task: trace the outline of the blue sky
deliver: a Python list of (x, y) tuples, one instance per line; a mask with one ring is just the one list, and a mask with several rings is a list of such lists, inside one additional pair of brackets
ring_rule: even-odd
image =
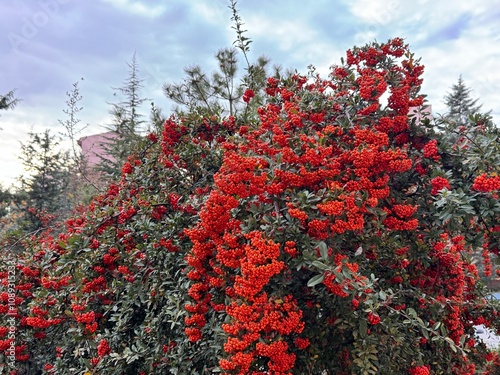
[[(109, 104), (117, 101), (113, 88), (120, 87), (129, 73), (127, 64), (135, 53), (145, 87), (143, 94), (168, 114), (174, 105), (161, 94), (164, 82), (178, 82), (183, 78), (183, 67), (198, 64), (208, 72), (214, 70), (214, 55), (218, 49), (231, 45), (235, 37), (228, 0), (170, 0), (166, 1), (136, 0), (0, 0), (0, 93), (4, 94), (13, 89), (22, 101), (13, 111), (2, 111), (0, 121), (0, 183), (7, 187), (23, 172), (18, 162), (19, 142), (24, 142), (31, 127), (37, 133), (49, 128), (53, 134), (63, 130), (57, 120), (64, 120), (66, 93), (77, 80), (83, 100), (79, 118), (88, 126), (81, 135), (101, 132), (110, 121)], [(383, 41), (396, 36), (403, 37), (426, 67), (423, 88), (435, 113), (444, 112), (443, 98), (461, 73), (474, 98), (478, 98), (486, 111), (491, 109), (496, 123), (500, 121), (500, 1), (434, 0), (239, 0), (237, 7), (252, 41), (250, 58), (266, 55), (275, 64), (305, 73), (310, 63), (326, 75), (329, 66), (339, 62), (349, 48), (375, 40)]]

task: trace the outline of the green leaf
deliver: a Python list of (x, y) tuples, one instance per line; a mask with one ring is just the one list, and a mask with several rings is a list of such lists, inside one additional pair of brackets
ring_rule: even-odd
[(453, 352), (457, 352), (457, 348), (456, 345), (452, 339), (448, 337), (445, 337), (445, 341), (449, 344), (451, 349), (452, 349)]
[(307, 286), (310, 287), (312, 287), (319, 284), (323, 282), (324, 278), (324, 274), (320, 274), (313, 277), (307, 282)]
[(412, 308), (408, 308), (407, 310), (407, 314), (412, 318), (416, 318), (417, 316), (417, 312)]
[(313, 266), (322, 270), (327, 270), (330, 268), (327, 265), (317, 260), (312, 262), (312, 266)]
[(328, 259), (328, 247), (326, 243), (322, 241), (321, 240), (318, 245), (320, 252), (321, 258), (325, 260)]
[(387, 299), (387, 295), (384, 291), (380, 291), (379, 294), (380, 299), (383, 301), (385, 301)]

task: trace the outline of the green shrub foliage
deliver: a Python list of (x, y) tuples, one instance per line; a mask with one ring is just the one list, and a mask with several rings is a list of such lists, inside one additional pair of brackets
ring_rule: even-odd
[[(498, 202), (499, 134), (486, 116), (473, 117), (453, 135), (438, 129), (442, 124), (412, 110), (425, 107), (421, 88), (423, 67), (399, 38), (380, 44), (375, 43), (347, 51), (347, 57), (324, 78), (312, 70), (308, 74), (269, 78), (259, 108), (250, 107), (255, 94), (251, 88), (243, 91), (240, 104), (254, 109), (251, 116), (225, 118), (199, 108), (167, 120), (161, 129), (148, 135), (136, 154), (123, 164), (121, 178), (74, 216), (60, 234), (50, 229), (23, 242), (24, 253), (15, 256), (3, 250), (0, 331), (1, 367), (16, 374), (350, 374), (498, 374), (499, 357), (476, 336), (474, 326), (480, 324), (500, 330), (498, 307), (486, 297), (472, 255), (482, 252), (487, 274), (493, 272), (490, 259), (498, 254), (500, 206)], [(8, 357), (15, 346), (15, 364)], [(386, 105), (379, 100), (384, 93), (388, 98)]]

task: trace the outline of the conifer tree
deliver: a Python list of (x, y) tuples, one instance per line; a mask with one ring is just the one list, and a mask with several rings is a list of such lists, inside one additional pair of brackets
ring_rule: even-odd
[[(12, 90), (8, 92), (8, 93), (4, 95), (0, 94), (0, 110), (5, 110), (12, 109), (19, 103), (19, 99), (15, 98), (14, 95), (14, 90)], [(0, 128), (1, 131), (3, 129), (1, 128)]]
[(0, 94), (0, 110), (3, 110), (12, 109), (19, 103), (19, 99), (15, 98), (14, 95), (14, 90), (10, 90), (7, 94), (3, 95)]
[[(0, 218), (4, 217), (8, 212), (7, 207), (9, 206), (12, 199), (12, 193), (7, 189), (5, 189), (0, 183)], [(7, 94), (3, 95), (0, 94), (0, 110), (4, 110), (13, 109), (18, 103), (20, 100), (14, 97), (14, 90), (10, 90)]]
[[(0, 183), (0, 219), (4, 217), (8, 214), (9, 210), (9, 208), (8, 207), (12, 199), (12, 193), (10, 193), (9, 189), (5, 189)], [(0, 226), (1, 228), (1, 223)]]
[[(263, 102), (264, 89), (268, 75), (267, 70), (270, 60), (264, 56), (258, 57), (256, 61), (251, 64), (248, 54), (250, 50), (249, 46), (252, 41), (245, 35), (244, 24), (241, 19), (236, 8), (236, 1), (231, 0), (229, 8), (232, 12), (233, 29), (236, 31), (237, 37), (234, 43), (234, 47), (221, 48), (215, 55), (217, 70), (211, 74), (206, 73), (199, 65), (184, 68), (186, 76), (181, 83), (168, 83), (163, 86), (164, 95), (180, 106), (177, 111), (195, 112), (210, 116), (222, 114), (237, 117), (243, 121), (248, 120), (248, 116)], [(237, 52), (241, 52), (244, 58), (245, 73), (241, 73)], [(274, 75), (279, 75), (280, 67), (274, 67)]]
[[(473, 99), (471, 95), (472, 89), (466, 86), (460, 74), (457, 84), (452, 85), (451, 90), (444, 98), (449, 111), (436, 123), (441, 132), (439, 148), (453, 150), (461, 157), (443, 157), (443, 165), (453, 179), (459, 179), (471, 174), (471, 170), (479, 171), (486, 169), (484, 161), (496, 156), (496, 141), (492, 141), (493, 137), (498, 137), (498, 127), (492, 122), (491, 111), (481, 112), (482, 104), (478, 104), (479, 99)], [(493, 255), (485, 262), (483, 250), (481, 249), (472, 254), (483, 282), (487, 285), (492, 285), (491, 267), (499, 262), (498, 256)], [(473, 158), (469, 158), (468, 165), (464, 165), (463, 160), (467, 159), (466, 153), (470, 153), (470, 148), (472, 144), (476, 147), (481, 147), (485, 151), (475, 154)], [(448, 193), (447, 198), (441, 201), (449, 205), (453, 201), (457, 202), (461, 199), (460, 194)]]
[(443, 102), (446, 104), (448, 110), (445, 115), (445, 119), (457, 126), (463, 126), (469, 122), (469, 116), (480, 113), (482, 105), (478, 103), (478, 99), (471, 98), (471, 88), (467, 87), (461, 75), (460, 74), (457, 84), (454, 84), (451, 88), (451, 92), (446, 95)]
[(140, 113), (142, 104), (148, 99), (141, 97), (141, 92), (144, 80), (139, 77), (139, 69), (135, 52), (130, 63), (127, 63), (129, 70), (128, 76), (121, 87), (115, 89), (115, 97), (117, 94), (123, 97), (123, 100), (117, 103), (111, 103), (111, 108), (110, 113), (113, 117), (113, 121), (111, 125), (106, 128), (112, 133), (102, 145), (106, 155), (102, 156), (99, 170), (109, 176), (114, 178), (120, 175), (120, 169), (127, 157), (132, 154), (138, 143), (142, 138), (140, 133), (145, 122), (143, 119), (144, 116)]
[(25, 226), (27, 230), (35, 230), (40, 228), (44, 225), (40, 219), (40, 213), (56, 214), (65, 211), (69, 208), (65, 193), (69, 182), (70, 175), (69, 160), (69, 156), (67, 152), (60, 150), (60, 138), (50, 134), (50, 130), (46, 130), (42, 133), (36, 133), (32, 131), (28, 132), (29, 138), (26, 143), (21, 143), (21, 154), (19, 158), (24, 166), (27, 173), (20, 178), (21, 185), (19, 196), (24, 196), (27, 211)]

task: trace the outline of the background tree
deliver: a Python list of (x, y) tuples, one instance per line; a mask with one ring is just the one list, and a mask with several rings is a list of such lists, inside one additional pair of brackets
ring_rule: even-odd
[(49, 129), (42, 133), (28, 132), (29, 137), (26, 143), (21, 143), (21, 153), (19, 157), (25, 169), (25, 173), (19, 177), (20, 185), (5, 191), (0, 197), (3, 216), (0, 223), (0, 244), (2, 248), (11, 253), (19, 253), (23, 250), (23, 240), (49, 227), (56, 227), (71, 214), (74, 207), (73, 194), (68, 189), (72, 168), (72, 164), (68, 152), (63, 150), (60, 146), (60, 138), (50, 134)]
[(2, 218), (6, 215), (8, 214), (9, 208), (9, 202), (10, 202), (12, 198), (12, 194), (10, 193), (8, 189), (4, 189), (2, 185), (0, 185), (0, 218)]
[(66, 216), (71, 209), (66, 193), (70, 178), (70, 161), (68, 153), (60, 148), (60, 138), (50, 134), (50, 130), (46, 130), (41, 134), (30, 131), (28, 141), (21, 144), (21, 152), (20, 159), (27, 172), (19, 178), (21, 185), (19, 189), (24, 197), (27, 210), (26, 225), (26, 230), (36, 230), (46, 226), (40, 215), (45, 214), (60, 214), (64, 211)]
[(444, 116), (447, 121), (458, 127), (468, 124), (470, 116), (481, 113), (482, 104), (478, 104), (478, 99), (471, 98), (472, 89), (466, 86), (462, 76), (460, 75), (456, 84), (452, 85), (451, 90), (444, 98), (444, 102), (448, 109)]
[(85, 171), (85, 165), (81, 164), (83, 163), (81, 152), (77, 146), (77, 136), (88, 126), (80, 126), (81, 121), (78, 117), (79, 112), (84, 108), (79, 105), (82, 98), (78, 84), (80, 82), (74, 82), (71, 90), (66, 92), (67, 99), (66, 102), (66, 107), (62, 112), (68, 117), (63, 120), (58, 120), (59, 124), (64, 128), (63, 136), (68, 139), (71, 143), (70, 155), (78, 169), (83, 175)]
[(98, 169), (106, 175), (112, 178), (116, 178), (120, 176), (121, 172), (121, 167), (129, 155), (133, 154), (133, 150), (135, 150), (142, 137), (141, 132), (144, 132), (143, 126), (145, 122), (141, 113), (141, 106), (148, 99), (141, 97), (142, 84), (143, 80), (139, 77), (139, 69), (135, 52), (130, 63), (127, 64), (130, 70), (127, 78), (121, 87), (115, 89), (115, 95), (122, 96), (123, 100), (117, 103), (112, 103), (111, 113), (113, 120), (112, 124), (107, 128), (111, 133), (103, 143), (102, 145), (106, 155), (101, 158), (101, 162)]
[(13, 235), (16, 230), (18, 221), (19, 221), (20, 213), (17, 209), (16, 202), (19, 195), (11, 191), (13, 189), (5, 188), (0, 184), (0, 247), (7, 248), (9, 242), (8, 238), (13, 236)]
[[(233, 29), (237, 32), (237, 38), (234, 43), (235, 47), (231, 48), (222, 48), (215, 54), (218, 70), (208, 75), (199, 65), (185, 68), (186, 77), (179, 83), (167, 83), (162, 87), (165, 95), (179, 105), (178, 112), (184, 110), (189, 113), (199, 112), (208, 116), (219, 114), (236, 117), (242, 122), (249, 120), (248, 115), (255, 115), (255, 109), (263, 102), (265, 85), (268, 75), (269, 59), (264, 56), (258, 57), (256, 61), (251, 63), (248, 56), (250, 49), (251, 39), (246, 36), (242, 21), (236, 7), (236, 1), (231, 0), (229, 8), (232, 12)], [(274, 76), (279, 76), (280, 68), (274, 67)], [(245, 62), (240, 62), (238, 58), (240, 52)]]
[(0, 110), (5, 110), (14, 108), (19, 102), (19, 99), (15, 98), (14, 93), (16, 92), (13, 90), (7, 93), (8, 94), (2, 95), (0, 93)]
[[(466, 86), (461, 75), (457, 84), (452, 85), (452, 91), (444, 97), (448, 110), (444, 116), (436, 121), (437, 128), (441, 135), (439, 148), (448, 150), (443, 159), (443, 171), (453, 179), (460, 179), (467, 178), (481, 171), (493, 172), (490, 167), (500, 162), (500, 149), (497, 141), (499, 132), (497, 126), (492, 122), (491, 111), (481, 113), (482, 105), (478, 103), (479, 99), (471, 99), (472, 90)], [(500, 284), (494, 269), (499, 260), (498, 255), (486, 253), (483, 248), (479, 248), (473, 256), (477, 263), (483, 281), (490, 286), (498, 288)], [(444, 212), (450, 216), (452, 211), (459, 203), (464, 207), (471, 207), (466, 200), (470, 198), (461, 191), (450, 191), (440, 201), (440, 205), (447, 208)], [(449, 224), (453, 223), (457, 224), (457, 220), (464, 220), (455, 210), (453, 218), (447, 217)], [(473, 237), (474, 228), (461, 227), (462, 233), (469, 232)], [(468, 160), (467, 165), (462, 164), (462, 160)]]
[[(20, 100), (14, 97), (14, 95), (15, 91), (13, 90), (4, 95), (0, 94), (0, 110), (5, 110), (12, 109), (18, 104)], [(1, 128), (0, 128), (1, 131), (3, 129)]]
[(99, 187), (96, 185), (93, 177), (96, 172), (88, 166), (86, 155), (82, 155), (82, 151), (78, 145), (78, 140), (77, 138), (88, 125), (81, 125), (81, 120), (78, 116), (83, 107), (79, 106), (83, 96), (80, 93), (79, 83), (78, 81), (72, 84), (72, 89), (66, 92), (67, 99), (66, 102), (66, 108), (62, 110), (66, 117), (64, 120), (58, 120), (59, 124), (63, 127), (64, 131), (60, 134), (70, 142), (69, 158), (70, 162), (70, 178), (67, 191), (67, 196), (70, 206), (75, 207), (82, 203), (88, 203), (93, 195), (99, 191)]

